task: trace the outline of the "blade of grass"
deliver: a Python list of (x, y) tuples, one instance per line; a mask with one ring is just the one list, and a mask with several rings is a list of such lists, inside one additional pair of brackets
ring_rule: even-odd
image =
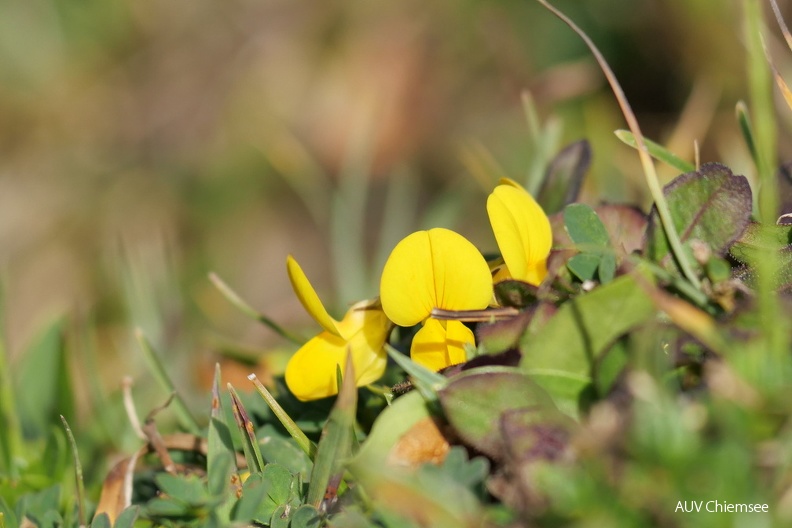
[(233, 413), (236, 423), (242, 434), (243, 444), (243, 450), (251, 473), (261, 473), (264, 468), (264, 461), (259, 448), (255, 433), (254, 425), (247, 412), (241, 402), (233, 386), (229, 383), (227, 387), (231, 396)]
[(781, 30), (788, 47), (792, 50), (792, 35), (789, 30), (782, 16), (776, 0), (770, 0), (771, 6), (778, 24)]
[(568, 17), (545, 0), (536, 0), (560, 19), (576, 33), (584, 42), (594, 56), (608, 81), (631, 131), (635, 138), (638, 152), (648, 187), (657, 209), (672, 252), (683, 274), (697, 289), (702, 285), (689, 262), (676, 229), (653, 163), (650, 156), (637, 120), (615, 75), (599, 50), (590, 38)]
[(247, 377), (254, 385), (261, 396), (281, 423), (286, 429), (299, 446), (311, 460), (314, 460), (316, 455), (316, 445), (308, 439), (303, 432), (278, 403), (272, 395), (257, 378), (256, 374), (251, 374)]
[(562, 123), (559, 119), (549, 118), (543, 127), (533, 97), (529, 91), (524, 91), (522, 95), (522, 102), (526, 120), (528, 124), (531, 153), (530, 161), (526, 176), (525, 187), (533, 196), (537, 195), (544, 179), (545, 171), (554, 151), (558, 148), (562, 132)]
[(304, 344), (304, 340), (288, 332), (270, 318), (262, 314), (249, 305), (216, 274), (211, 271), (208, 276), (210, 280), (213, 284), (228, 301), (244, 314), (266, 326), (282, 337), (300, 346)]
[(234, 471), (236, 458), (230, 434), (221, 409), (220, 389), (221, 373), (219, 362), (215, 366), (215, 373), (212, 388), (212, 398), (207, 443), (207, 483), (210, 494), (215, 495), (221, 495), (228, 486), (230, 474)]
[(388, 184), (382, 216), (381, 226), (377, 238), (377, 247), (372, 270), (382, 270), (387, 259), (393, 248), (409, 231), (409, 227), (406, 223), (414, 223), (418, 216), (417, 209), (419, 201), (419, 191), (414, 173), (406, 168), (399, 168), (388, 179)]
[(174, 395), (173, 405), (181, 425), (193, 434), (199, 435), (201, 430), (199, 425), (175, 387), (172, 381), (166, 371), (157, 353), (140, 328), (135, 330), (135, 336), (143, 353), (147, 363), (154, 376), (162, 387), (170, 394)]
[(322, 502), (331, 480), (340, 482), (340, 477), (343, 473), (345, 463), (350, 456), (357, 404), (357, 389), (355, 383), (354, 369), (351, 358), (351, 354), (348, 354), (343, 379), (338, 397), (325, 426), (318, 446), (307, 494), (306, 502), (318, 508)]
[[(759, 217), (762, 223), (769, 225), (775, 223), (778, 214), (779, 200), (776, 174), (777, 152), (777, 134), (771, 72), (768, 67), (762, 40), (763, 20), (762, 4), (757, 0), (743, 0), (745, 42), (747, 50), (747, 73), (751, 107), (754, 112), (758, 179), (760, 184), (760, 191), (758, 199)], [(778, 254), (768, 249), (760, 260), (757, 270), (757, 285), (760, 316), (767, 345), (768, 357), (779, 358), (788, 354), (786, 325), (774, 289), (774, 277), (778, 268)], [(782, 369), (773, 369), (777, 374)]]
[(758, 157), (755, 138), (748, 108), (744, 101), (738, 101), (735, 108), (735, 113), (741, 133), (754, 163), (758, 165)]
[(353, 128), (353, 135), (346, 152), (337, 187), (330, 196), (331, 206), (331, 214), (329, 223), (331, 243), (330, 245), (335, 283), (337, 287), (337, 298), (345, 302), (366, 297), (366, 293), (371, 286), (365, 246), (366, 228), (366, 216), (365, 212), (369, 197), (369, 174), (372, 160), (373, 150), (371, 132), (374, 115), (365, 115)]
[[(659, 144), (644, 137), (645, 144), (651, 156), (659, 161), (663, 162), (683, 173), (695, 171), (695, 165), (683, 160)], [(637, 143), (634, 136), (630, 131), (619, 129), (614, 132), (617, 138), (629, 146), (637, 149)]]
[(79, 459), (79, 455), (77, 445), (71, 429), (65, 417), (61, 414), (60, 418), (66, 431), (73, 455), (75, 467), (75, 475), (77, 495), (78, 517), (81, 526), (86, 526), (85, 499), (85, 493), (82, 467)]
[(20, 455), (21, 448), (23, 444), (20, 421), (16, 413), (14, 393), (12, 388), (10, 372), (5, 344), (3, 303), (2, 290), (0, 290), (0, 466), (9, 476), (12, 482), (18, 481), (20, 474), (15, 462)]
[(788, 106), (792, 109), (792, 93), (780, 73), (770, 55), (770, 53), (763, 38), (761, 40), (763, 49), (767, 63), (771, 70), (777, 85)]

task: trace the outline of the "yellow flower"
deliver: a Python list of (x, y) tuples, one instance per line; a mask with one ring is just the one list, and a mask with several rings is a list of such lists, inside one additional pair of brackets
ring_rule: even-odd
[(383, 375), (387, 362), (387, 356), (383, 347), (392, 326), (379, 305), (370, 301), (361, 301), (352, 306), (340, 322), (330, 316), (296, 260), (289, 256), (287, 260), (287, 269), (294, 291), (306, 310), (324, 330), (301, 347), (288, 362), (285, 373), (286, 384), (297, 398), (304, 401), (327, 397), (338, 393), (336, 372), (339, 365), (343, 370), (347, 354), (351, 352), (357, 386), (369, 385)]
[(381, 277), (380, 292), (382, 308), (389, 319), (400, 326), (412, 326), (424, 321), (424, 327), (414, 336), (411, 348), (411, 359), (431, 369), (437, 370), (465, 360), (464, 343), (474, 343), (473, 333), (459, 321), (440, 321), (429, 317), (434, 308), (449, 310), (479, 310), (487, 307), (492, 297), (492, 278), (486, 262), (480, 252), (461, 235), (447, 229), (437, 228), (411, 234), (398, 243), (387, 260)]
[(521, 280), (538, 286), (547, 274), (547, 261), (552, 245), (552, 234), (549, 219), (540, 206), (527, 191), (511, 179), (503, 178), (488, 198), (487, 209), (491, 225), (505, 264), (496, 274), (494, 278), (495, 282), (509, 278)]

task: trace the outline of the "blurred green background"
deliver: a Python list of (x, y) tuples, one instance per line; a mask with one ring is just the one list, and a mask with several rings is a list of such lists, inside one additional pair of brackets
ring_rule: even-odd
[[(133, 338), (133, 329), (140, 326), (165, 356), (179, 388), (201, 397), (218, 351), (272, 355), (261, 369), (277, 371), (291, 348), (270, 331), (244, 317), (217, 292), (206, 277), (214, 270), (251, 304), (285, 326), (309, 334), (315, 330), (291, 292), (285, 270), (285, 256), (292, 252), (336, 315), (351, 301), (376, 295), (380, 266), (395, 242), (417, 228), (440, 225), (457, 228), (485, 251), (494, 251), (483, 199), (500, 174), (523, 180), (542, 156), (530, 134), (523, 105), (523, 92), (531, 92), (554, 148), (585, 137), (593, 144), (594, 162), (584, 191), (586, 201), (627, 201), (647, 207), (648, 199), (634, 151), (619, 143), (611, 132), (626, 125), (590, 53), (573, 33), (534, 1), (385, 1), (185, 0), (0, 0), (0, 268), (5, 284), (5, 325), (12, 366), (51, 317), (65, 316), (82, 421), (91, 420), (98, 396), (117, 393), (122, 374), (134, 376), (140, 388), (153, 387)], [(647, 135), (691, 160), (694, 140), (699, 140), (702, 161), (721, 161), (750, 176), (751, 166), (733, 117), (735, 103), (746, 96), (739, 3), (708, 0), (560, 0), (555, 4), (577, 21), (599, 45), (621, 81)], [(768, 41), (782, 71), (791, 67), (781, 40)], [(141, 401), (162, 402), (161, 392), (141, 393)], [(783, 109), (779, 122), (790, 124)]]

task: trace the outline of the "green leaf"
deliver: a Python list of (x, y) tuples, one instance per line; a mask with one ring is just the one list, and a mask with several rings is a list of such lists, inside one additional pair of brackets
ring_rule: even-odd
[(47, 433), (50, 424), (59, 423), (59, 415), (63, 414), (71, 421), (74, 417), (74, 407), (72, 386), (63, 337), (63, 320), (58, 318), (47, 326), (23, 355), (16, 370), (15, 382), (16, 388), (15, 394), (22, 426), (26, 437), (42, 437)]
[(502, 353), (515, 347), (536, 312), (536, 308), (532, 307), (511, 318), (491, 323), (478, 323), (475, 330), (476, 340), (480, 348), (483, 348), (486, 354), (491, 355)]
[(60, 505), (61, 491), (61, 486), (56, 484), (34, 493), (29, 493), (23, 496), (16, 505), (16, 514), (18, 519), (22, 519), (29, 517), (34, 520), (44, 519), (47, 513), (53, 511), (57, 511)]
[(221, 374), (219, 364), (216, 364), (215, 373), (212, 388), (212, 395), (211, 416), (208, 429), (207, 448), (207, 478), (209, 495), (222, 496), (229, 486), (231, 473), (235, 470), (236, 456), (230, 431), (227, 426), (222, 409), (222, 402), (220, 391)]
[(605, 352), (597, 363), (595, 369), (595, 383), (598, 394), (605, 395), (610, 391), (628, 362), (628, 351), (624, 340), (619, 340), (606, 352)]
[(241, 496), (232, 510), (232, 517), (234, 520), (248, 523), (253, 522), (257, 522), (263, 524), (268, 524), (272, 516), (273, 510), (270, 503), (266, 501), (269, 492), (271, 488), (271, 483), (263, 478), (262, 474), (255, 474), (251, 473), (245, 481), (242, 488)]
[(757, 223), (750, 223), (740, 238), (730, 247), (729, 252), (732, 257), (750, 267), (752, 275), (760, 265), (761, 260), (766, 257), (768, 251), (777, 253), (776, 259), (777, 267), (774, 271), (774, 286), (778, 289), (787, 289), (792, 287), (792, 227), (785, 225), (768, 225)]
[(363, 443), (360, 450), (350, 463), (350, 471), (354, 472), (358, 469), (373, 466), (384, 465), (392, 448), (416, 423), (426, 418), (430, 418), (431, 414), (423, 397), (416, 391), (412, 391), (394, 400), (392, 405), (384, 409), (376, 419), (369, 435)]
[(299, 507), (291, 514), (290, 528), (318, 528), (322, 522), (322, 516), (316, 508), (307, 504)]
[(156, 498), (147, 502), (145, 509), (147, 516), (154, 517), (160, 517), (173, 518), (186, 517), (190, 511), (190, 505), (182, 502), (177, 502), (170, 499)]
[(502, 459), (502, 447), (500, 431), (498, 425), (501, 415), (508, 410), (530, 407), (554, 408), (553, 399), (525, 373), (515, 368), (503, 367), (482, 367), (465, 372), (452, 378), (448, 385), (438, 392), (438, 398), (447, 419), (461, 439), (469, 446), (497, 460)]
[(134, 525), (139, 515), (140, 510), (140, 506), (132, 506), (123, 510), (114, 523), (113, 528), (133, 528)]
[[(684, 173), (694, 171), (695, 167), (692, 163), (686, 162), (657, 143), (644, 137), (644, 142), (650, 155), (656, 159), (663, 162), (672, 167)], [(637, 143), (634, 136), (630, 131), (621, 129), (614, 132), (617, 137), (624, 143), (634, 148), (637, 148)]]
[(594, 280), (600, 265), (601, 257), (598, 255), (591, 253), (579, 253), (570, 258), (567, 262), (567, 266), (572, 273), (581, 281)]
[(276, 507), (289, 503), (293, 497), (295, 490), (293, 490), (295, 482), (295, 476), (285, 467), (279, 464), (271, 463), (265, 467), (261, 477), (270, 484), (270, 489), (267, 495), (267, 500), (273, 505), (273, 512)]
[(106, 513), (102, 513), (102, 514), (95, 516), (91, 523), (91, 528), (111, 528), (111, 525), (109, 517)]
[(270, 464), (274, 463), (279, 464), (287, 468), (293, 474), (301, 474), (306, 482), (312, 466), (311, 460), (292, 438), (285, 438), (276, 433), (272, 424), (267, 424), (256, 432), (259, 439), (259, 445), (263, 458)]
[(654, 316), (655, 310), (652, 300), (633, 275), (626, 275), (563, 304), (549, 321), (534, 333), (527, 333), (521, 342), (522, 359), (519, 367), (551, 394), (560, 409), (573, 417), (577, 415), (579, 398), (592, 381), (592, 364), (618, 337)]
[(291, 506), (292, 498), (292, 488), (294, 484), (294, 476), (285, 468), (277, 464), (268, 464), (261, 474), (251, 474), (243, 485), (241, 498), (233, 509), (232, 515), (235, 520), (246, 522), (254, 521), (260, 523), (269, 524), (273, 516), (280, 507)]
[(283, 505), (277, 508), (273, 513), (271, 517), (270, 526), (272, 528), (289, 528), (291, 518), (290, 520), (291, 507)]
[(422, 465), (418, 470), (422, 472), (441, 472), (448, 478), (461, 485), (473, 490), (480, 487), (485, 481), (489, 474), (490, 464), (488, 460), (482, 456), (477, 456), (473, 459), (469, 459), (467, 450), (463, 446), (457, 445), (451, 448), (445, 458), (440, 465), (426, 464)]
[(254, 384), (259, 394), (263, 398), (274, 414), (289, 433), (300, 448), (312, 461), (316, 454), (316, 445), (310, 441), (303, 431), (280, 405), (272, 395), (257, 378), (255, 375), (251, 374), (249, 378)]
[(581, 140), (566, 147), (551, 161), (547, 168), (537, 197), (537, 201), (548, 215), (558, 212), (566, 205), (576, 201), (585, 175), (591, 165), (591, 148), (589, 142), (585, 140)]
[(581, 281), (594, 280), (598, 274), (600, 282), (604, 284), (610, 282), (615, 275), (616, 263), (615, 255), (611, 247), (609, 233), (595, 211), (590, 206), (583, 204), (571, 204), (564, 209), (564, 220), (565, 228), (570, 238), (581, 252), (568, 260), (567, 266)]
[(564, 210), (563, 214), (565, 227), (570, 237), (575, 244), (579, 246), (585, 246), (581, 249), (586, 250), (609, 248), (610, 244), (609, 235), (594, 209), (585, 204), (576, 203), (568, 205)]
[(311, 505), (318, 508), (324, 497), (331, 480), (340, 479), (344, 465), (351, 454), (358, 395), (354, 380), (355, 376), (351, 356), (347, 356), (343, 383), (319, 442), (309, 485), (306, 502)]
[[(713, 162), (702, 166), (699, 171), (683, 174), (666, 186), (664, 190), (673, 221), (683, 243), (693, 240), (699, 240), (705, 242), (713, 252), (722, 255), (734, 241), (740, 237), (749, 224), (752, 206), (751, 189), (745, 176), (736, 176), (725, 166)], [(675, 265), (669, 252), (668, 242), (660, 223), (656, 209), (653, 209), (647, 232), (646, 256), (669, 269), (674, 269)]]
[(190, 505), (200, 506), (204, 504), (208, 501), (208, 497), (205, 485), (202, 480), (195, 476), (178, 476), (167, 473), (158, 473), (155, 477), (155, 481), (162, 493), (175, 500)]
[(255, 434), (255, 427), (233, 386), (229, 383), (227, 387), (232, 399), (232, 408), (235, 421), (240, 432), (243, 443), (243, 448), (249, 469), (251, 473), (260, 473), (264, 468), (264, 463)]
[(4, 521), (6, 527), (11, 528), (19, 526), (20, 524), (17, 519), (14, 510), (11, 509), (5, 499), (0, 495), (0, 528), (1, 528)]
[(235, 468), (236, 458), (230, 433), (225, 423), (212, 417), (209, 425), (207, 451), (207, 472), (208, 490), (211, 495), (221, 495), (225, 493), (229, 486), (231, 475)]

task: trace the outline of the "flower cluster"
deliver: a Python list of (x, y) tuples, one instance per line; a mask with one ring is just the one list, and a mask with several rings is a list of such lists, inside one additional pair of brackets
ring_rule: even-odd
[(546, 263), (552, 244), (550, 223), (543, 210), (526, 190), (512, 180), (502, 179), (487, 199), (487, 210), (494, 235), (502, 256), (502, 262), (488, 263), (472, 243), (454, 231), (438, 228), (412, 233), (397, 244), (385, 264), (381, 278), (379, 299), (363, 301), (354, 304), (339, 322), (330, 316), (299, 265), (290, 255), (287, 260), (287, 269), (294, 291), (306, 310), (324, 330), (296, 351), (286, 367), (285, 379), (290, 390), (301, 400), (320, 399), (337, 393), (337, 367), (344, 364), (347, 354), (351, 354), (358, 387), (370, 384), (383, 375), (387, 362), (384, 346), (394, 325), (406, 327), (423, 325), (413, 338), (410, 353), (413, 360), (435, 371), (466, 360), (465, 344), (475, 345), (474, 333), (460, 321), (434, 319), (432, 315), (434, 309), (451, 311), (482, 310), (493, 304), (493, 284), (506, 279), (516, 279), (535, 285), (541, 284), (547, 273)]

